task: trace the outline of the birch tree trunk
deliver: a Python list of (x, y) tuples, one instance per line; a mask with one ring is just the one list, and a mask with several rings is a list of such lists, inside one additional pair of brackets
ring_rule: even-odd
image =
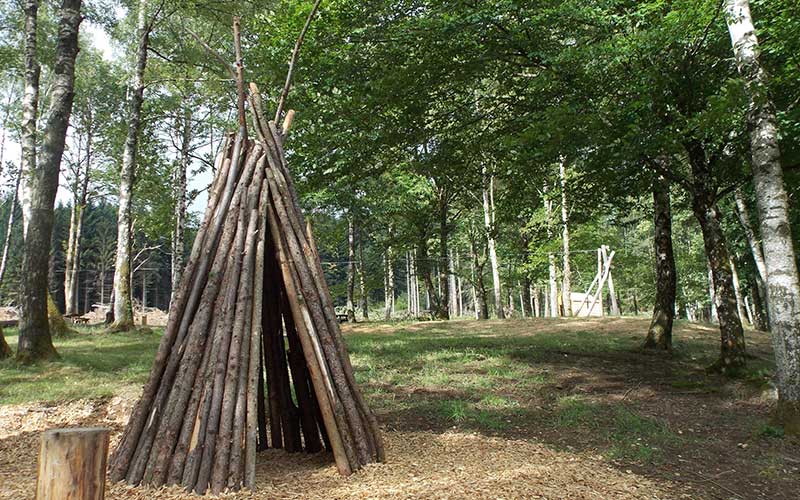
[(174, 219), (175, 219), (173, 233), (171, 259), (171, 294), (170, 301), (174, 298), (184, 267), (186, 208), (187, 174), (190, 163), (190, 153), (192, 137), (192, 109), (189, 103), (185, 101), (182, 125), (180, 160), (173, 179), (175, 196)]
[(565, 160), (562, 158), (559, 165), (559, 173), (561, 188), (561, 200), (562, 236), (563, 255), (562, 284), (562, 299), (564, 315), (568, 317), (572, 316), (571, 283), (570, 250), (569, 217), (569, 210), (567, 189), (566, 170)]
[[(551, 251), (548, 255), (549, 284), (548, 309), (549, 313), (549, 317), (559, 317), (558, 299), (557, 272), (556, 257)], [(544, 195), (544, 199), (545, 215), (547, 227), (547, 236), (549, 241), (553, 236), (553, 205), (552, 200), (549, 200), (547, 196), (549, 189), (546, 183), (543, 189)]]
[[(744, 194), (741, 189), (737, 189), (734, 193), (735, 204), (737, 217), (744, 232), (747, 240), (751, 255), (757, 271), (757, 275), (753, 285), (756, 289), (756, 295), (758, 295), (758, 306), (754, 307), (752, 320), (754, 327), (765, 332), (769, 329), (768, 318), (765, 311), (761, 306), (760, 296), (761, 297), (766, 295), (766, 278), (767, 274), (761, 241), (757, 237), (751, 222), (750, 214)], [(754, 295), (753, 300), (755, 306), (756, 298)]]
[(483, 271), (485, 263), (481, 261), (478, 255), (476, 240), (474, 233), (470, 236), (470, 252), (472, 260), (472, 282), (474, 294), (474, 303), (476, 319), (480, 319), (485, 320), (489, 319), (487, 298), (487, 294), (483, 278)]
[(447, 288), (449, 292), (449, 317), (459, 316), (459, 290), (457, 282), (452, 249), (448, 249), (447, 268)]
[(707, 277), (709, 296), (710, 301), (709, 318), (710, 322), (718, 322), (717, 309), (717, 298), (714, 283), (713, 273), (710, 262), (707, 262)]
[[(30, 209), (24, 233), (25, 248), (21, 276), (21, 310), (19, 328), (18, 361), (29, 362), (57, 357), (48, 323), (47, 305), (48, 263), (54, 216), (53, 210), (60, 168), (74, 95), (74, 77), (75, 61), (78, 51), (78, 30), (82, 19), (80, 14), (81, 0), (63, 0), (59, 9), (59, 25), (49, 110), (45, 122), (40, 161), (38, 167), (25, 170), (25, 189), (29, 195)], [(37, 2), (29, 1), (26, 6), (26, 93), (28, 84), (36, 84), (37, 74), (35, 49)], [(33, 127), (33, 140), (26, 139), (28, 148), (35, 143), (35, 109), (26, 109), (26, 128)], [(33, 39), (33, 47), (28, 43)]]
[(441, 290), (439, 294), (438, 302), (439, 306), (435, 312), (438, 319), (449, 319), (454, 312), (451, 299), (454, 294), (453, 280), (452, 259), (449, 248), (449, 235), (450, 231), (449, 222), (449, 190), (445, 187), (441, 187), (438, 194), (439, 200), (440, 265), (439, 280)]
[(644, 345), (648, 349), (672, 350), (672, 329), (675, 313), (675, 304), (677, 279), (672, 241), (672, 227), (669, 184), (665, 178), (656, 178), (653, 183), (654, 215), (654, 226), (655, 230), (654, 247), (656, 259), (656, 294), (653, 315)]
[(24, 35), (25, 45), (24, 68), (24, 76), (25, 80), (22, 105), (22, 116), (21, 147), (22, 151), (20, 176), (24, 179), (20, 195), (23, 226), (23, 239), (27, 231), (32, 209), (31, 190), (28, 185), (37, 167), (37, 128), (39, 93), (40, 66), (37, 60), (37, 42), (38, 0), (26, 0), (24, 6), (25, 18)]
[(346, 308), (346, 313), (348, 318), (348, 322), (356, 323), (354, 298), (355, 288), (356, 260), (355, 251), (355, 223), (351, 214), (348, 218), (348, 262), (347, 285)]
[(395, 303), (394, 296), (395, 295), (394, 284), (395, 277), (394, 276), (393, 249), (390, 244), (387, 248), (385, 256), (385, 295), (384, 320), (390, 320), (394, 312)]
[(744, 320), (748, 317), (746, 312), (744, 300), (743, 300), (740, 288), (740, 284), (737, 269), (735, 265), (735, 262), (732, 256), (729, 256), (730, 265), (733, 284), (736, 301), (737, 311), (739, 315), (740, 319)]
[(501, 284), (499, 270), (499, 263), (496, 250), (495, 231), (494, 183), (494, 175), (487, 173), (485, 166), (483, 170), (484, 180), (483, 197), (484, 219), (490, 263), (492, 274), (494, 298), (497, 317), (501, 319), (505, 318), (501, 288)]
[(7, 267), (8, 257), (11, 237), (13, 228), (15, 221), (16, 206), (22, 173), (21, 169), (17, 172), (15, 184), (10, 204), (9, 214), (7, 219), (6, 232), (4, 239), (2, 255), (0, 258), (0, 286), (2, 285)]
[(366, 285), (365, 270), (365, 265), (363, 251), (363, 240), (361, 236), (361, 231), (359, 231), (358, 252), (358, 264), (359, 286), (359, 294), (360, 306), (362, 310), (362, 316), (364, 320), (369, 320), (369, 315), (368, 311), (369, 307), (368, 296)]
[(70, 315), (78, 314), (78, 295), (80, 268), (82, 230), (87, 202), (91, 163), (92, 145), (92, 134), (91, 111), (88, 111), (89, 119), (85, 125), (87, 134), (85, 158), (85, 166), (79, 165), (75, 171), (75, 183), (73, 187), (73, 200), (71, 212), (67, 251), (65, 258), (65, 280), (64, 284), (65, 298), (65, 314)]
[(740, 73), (744, 78), (750, 101), (748, 116), (751, 143), (752, 167), (766, 268), (767, 301), (775, 355), (780, 417), (788, 434), (800, 434), (800, 285), (791, 231), (788, 196), (785, 189), (778, 142), (778, 126), (774, 107), (768, 92), (768, 77), (758, 58), (758, 42), (750, 11), (748, 0), (726, 0), (726, 17), (734, 53)]
[(150, 30), (147, 17), (147, 0), (139, 0), (138, 5), (137, 30), (137, 50), (136, 63), (129, 90), (128, 130), (123, 153), (122, 165), (120, 173), (117, 246), (114, 279), (114, 322), (110, 329), (117, 331), (125, 331), (134, 328), (131, 284), (131, 261), (132, 231), (131, 222), (132, 194), (136, 170), (138, 143), (141, 126), (141, 116), (144, 93), (144, 77), (147, 61)]

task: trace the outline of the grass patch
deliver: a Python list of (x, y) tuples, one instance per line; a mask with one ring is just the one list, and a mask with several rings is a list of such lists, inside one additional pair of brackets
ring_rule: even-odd
[[(59, 361), (43, 364), (19, 365), (12, 359), (0, 362), (0, 404), (17, 404), (35, 401), (51, 402), (87, 398), (105, 397), (139, 390), (146, 381), (161, 337), (161, 329), (154, 334), (128, 333), (105, 333), (100, 330), (83, 328), (76, 334), (54, 340), (55, 347), (61, 357)], [(18, 338), (16, 329), (6, 331), (6, 340), (15, 351)]]

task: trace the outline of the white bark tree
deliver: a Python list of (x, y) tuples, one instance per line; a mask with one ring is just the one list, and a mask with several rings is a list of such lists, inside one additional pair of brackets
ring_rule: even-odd
[(114, 320), (111, 329), (118, 331), (130, 330), (134, 327), (131, 288), (132, 204), (132, 194), (135, 177), (138, 143), (141, 126), (141, 114), (144, 95), (144, 79), (147, 60), (150, 30), (147, 15), (147, 0), (139, 0), (137, 19), (137, 44), (136, 61), (129, 89), (128, 130), (124, 148), (120, 178), (118, 205), (118, 229), (114, 279), (114, 302), (113, 306)]
[(777, 384), (779, 399), (779, 415), (787, 433), (800, 434), (800, 285), (789, 215), (789, 203), (784, 184), (778, 140), (778, 124), (774, 107), (768, 92), (768, 77), (758, 58), (759, 47), (748, 0), (726, 0), (725, 7), (727, 24), (738, 69), (744, 79), (749, 96), (749, 109), (748, 118), (750, 131), (753, 178), (756, 195), (766, 270), (767, 299), (776, 363)]
[(569, 221), (569, 209), (567, 188), (566, 167), (565, 159), (562, 157), (559, 163), (559, 174), (561, 190), (562, 244), (563, 251), (562, 266), (562, 301), (564, 309), (564, 315), (568, 317), (572, 315), (571, 286), (570, 244)]
[(497, 255), (495, 233), (495, 214), (494, 191), (494, 175), (488, 172), (484, 166), (483, 171), (484, 182), (483, 191), (483, 200), (484, 222), (487, 238), (487, 243), (492, 276), (494, 297), (496, 313), (497, 317), (501, 319), (505, 318), (499, 268), (499, 260)]
[(193, 116), (191, 104), (185, 98), (180, 125), (181, 132), (180, 143), (180, 159), (173, 174), (173, 183), (175, 195), (174, 223), (171, 252), (171, 283), (172, 287), (171, 298), (176, 293), (184, 267), (184, 261), (187, 203), (187, 172), (191, 163), (192, 121)]

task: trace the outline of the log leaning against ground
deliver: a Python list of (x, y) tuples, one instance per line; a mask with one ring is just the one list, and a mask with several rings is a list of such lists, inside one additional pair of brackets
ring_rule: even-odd
[(200, 494), (255, 487), (256, 452), (268, 448), (281, 448), (289, 452), (331, 451), (340, 474), (349, 474), (372, 462), (383, 461), (384, 451), (376, 420), (358, 390), (309, 225), (305, 221), (287, 165), (283, 146), (294, 112), (287, 112), (281, 128), (264, 117), (257, 87), (251, 83), (249, 99), (256, 139), (248, 138), (244, 109), (245, 100), (237, 22), (233, 23), (237, 52), (236, 74), (239, 91), (239, 131), (226, 139), (216, 162), (216, 176), (211, 188), (207, 209), (169, 313), (169, 319), (150, 376), (110, 463), (111, 480), (155, 486), (179, 484)]

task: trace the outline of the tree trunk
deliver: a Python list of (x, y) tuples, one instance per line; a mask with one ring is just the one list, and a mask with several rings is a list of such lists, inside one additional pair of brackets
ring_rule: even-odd
[(731, 271), (736, 301), (737, 311), (741, 320), (743, 320), (748, 318), (745, 307), (745, 304), (741, 293), (740, 286), (739, 278), (735, 262), (732, 256), (729, 256), (729, 260)]
[(187, 174), (190, 163), (190, 150), (192, 138), (192, 109), (189, 103), (185, 102), (184, 107), (181, 142), (180, 161), (174, 174), (173, 180), (175, 193), (174, 224), (172, 243), (171, 268), (171, 291), (170, 301), (174, 297), (184, 268), (186, 209)]
[(136, 64), (129, 90), (128, 130), (124, 148), (119, 187), (117, 249), (115, 262), (114, 285), (114, 322), (110, 329), (117, 331), (126, 331), (134, 328), (131, 283), (131, 266), (132, 226), (131, 214), (133, 185), (134, 185), (144, 92), (144, 75), (147, 61), (150, 30), (147, 17), (147, 0), (139, 0), (138, 5), (137, 32), (137, 47)]
[(385, 277), (386, 281), (385, 292), (385, 301), (384, 320), (390, 320), (394, 312), (395, 304), (395, 292), (394, 259), (393, 249), (390, 244), (387, 248), (385, 256)]
[(369, 316), (368, 309), (369, 309), (368, 292), (366, 287), (365, 266), (363, 251), (363, 239), (360, 231), (359, 230), (358, 253), (358, 264), (359, 286), (359, 296), (360, 306), (362, 310), (362, 316), (364, 320), (368, 320)]
[(559, 172), (561, 187), (561, 195), (562, 201), (561, 206), (562, 228), (563, 261), (562, 278), (562, 299), (564, 315), (568, 317), (572, 315), (571, 286), (570, 249), (569, 220), (569, 211), (567, 190), (566, 167), (564, 159), (562, 157), (559, 167)]
[(459, 304), (459, 289), (456, 277), (456, 271), (454, 265), (453, 252), (451, 247), (448, 251), (448, 255), (446, 265), (448, 275), (447, 284), (447, 288), (449, 295), (449, 313), (448, 318), (457, 317), (460, 315)]
[[(549, 289), (547, 308), (549, 317), (555, 317), (559, 316), (558, 309), (557, 268), (555, 255), (551, 252), (548, 255)], [(549, 187), (546, 183), (543, 188), (543, 195), (545, 212), (547, 239), (551, 240), (553, 236), (553, 202), (548, 197)]]
[(717, 307), (717, 299), (714, 282), (713, 273), (710, 262), (707, 261), (707, 279), (709, 294), (710, 305), (709, 310), (709, 322), (713, 323), (718, 322)]
[[(744, 194), (741, 189), (737, 189), (734, 194), (737, 217), (744, 232), (750, 249), (750, 253), (757, 271), (757, 275), (754, 282), (759, 298), (766, 295), (766, 280), (767, 274), (761, 241), (757, 237), (751, 222), (750, 214)], [(758, 329), (764, 331), (769, 330), (768, 317), (759, 300), (759, 307), (754, 307), (753, 316), (754, 326)]]
[(37, 129), (39, 94), (40, 66), (37, 59), (37, 42), (38, 0), (26, 0), (24, 6), (25, 18), (24, 37), (25, 41), (24, 74), (25, 81), (22, 105), (21, 158), (21, 169), (20, 176), (25, 180), (22, 184), (21, 199), (23, 230), (23, 238), (27, 233), (28, 225), (32, 217), (32, 194), (28, 185), (37, 169)]
[(0, 258), (0, 285), (2, 285), (7, 267), (8, 257), (13, 227), (14, 226), (17, 200), (18, 192), (20, 188), (20, 182), (22, 175), (22, 171), (20, 170), (17, 172), (15, 184), (10, 204), (9, 213), (7, 221), (6, 232), (4, 239), (2, 256)]
[(2, 360), (11, 357), (13, 353), (10, 347), (7, 343), (4, 337), (3, 331), (0, 325), (0, 360)]
[(347, 282), (346, 313), (348, 318), (348, 322), (352, 323), (356, 322), (354, 297), (355, 289), (355, 276), (356, 272), (355, 251), (355, 227), (353, 217), (351, 214), (348, 218), (348, 265)]
[(439, 203), (440, 268), (439, 277), (439, 281), (441, 290), (439, 294), (439, 306), (435, 316), (439, 319), (448, 319), (455, 313), (453, 308), (451, 299), (454, 295), (452, 261), (452, 256), (449, 250), (449, 226), (448, 222), (449, 206), (449, 191), (445, 188), (440, 188), (438, 193)]
[(767, 275), (767, 299), (776, 363), (777, 382), (779, 398), (779, 416), (788, 434), (800, 434), (800, 305), (800, 285), (791, 231), (788, 196), (785, 189), (780, 158), (778, 126), (774, 107), (768, 92), (768, 77), (758, 58), (758, 42), (750, 12), (748, 0), (726, 0), (726, 18), (739, 71), (744, 78), (750, 101), (748, 117), (751, 141), (752, 165)]
[(496, 230), (495, 223), (494, 190), (494, 175), (487, 173), (485, 166), (483, 171), (484, 177), (483, 200), (485, 230), (487, 235), (487, 243), (492, 274), (492, 279), (496, 312), (497, 317), (501, 319), (505, 318), (503, 307), (500, 276), (499, 271), (499, 263), (496, 248), (495, 234)]
[[(745, 366), (745, 343), (743, 329), (737, 310), (729, 257), (716, 206), (704, 188), (696, 183), (692, 199), (694, 213), (700, 224), (703, 237), (705, 250), (711, 270), (716, 303), (716, 311), (721, 333), (721, 345), (720, 360), (711, 368), (734, 375)], [(707, 182), (704, 186), (711, 185)]]
[(765, 283), (767, 273), (762, 246), (756, 235), (751, 223), (749, 211), (744, 195), (741, 189), (736, 189), (734, 195), (737, 217), (744, 232), (760, 279)]
[(477, 252), (475, 237), (470, 237), (470, 252), (472, 260), (472, 280), (474, 303), (476, 319), (480, 319), (485, 320), (489, 319), (487, 294), (483, 279), (483, 268), (485, 261), (482, 264)]
[(767, 331), (769, 327), (765, 310), (764, 302), (762, 296), (761, 288), (755, 279), (751, 281), (750, 287), (752, 299), (753, 319), (754, 327), (762, 331)]
[[(21, 312), (19, 328), (18, 361), (29, 362), (57, 357), (49, 329), (47, 311), (48, 263), (54, 216), (53, 210), (61, 162), (74, 96), (74, 77), (75, 61), (78, 51), (78, 32), (81, 19), (80, 10), (81, 0), (63, 0), (59, 12), (59, 26), (49, 110), (45, 123), (39, 167), (26, 169), (26, 188), (31, 206), (24, 236), (25, 248), (22, 270)], [(34, 48), (26, 42), (26, 50), (35, 51), (26, 55), (26, 86), (39, 83), (28, 80), (29, 66), (32, 74), (36, 75), (35, 48), (37, 1), (29, 1), (26, 5), (26, 28), (31, 27), (33, 32), (25, 35), (34, 37)], [(26, 125), (33, 126), (35, 134), (35, 109), (26, 109), (26, 114), (33, 117), (33, 124), (26, 120)], [(28, 167), (35, 167), (29, 161)]]
[(661, 178), (656, 178), (653, 183), (654, 215), (654, 226), (655, 230), (654, 247), (656, 259), (656, 294), (653, 315), (644, 346), (648, 349), (672, 350), (672, 329), (675, 312), (675, 304), (677, 280), (672, 240), (672, 227), (669, 185), (668, 180)]
[(439, 297), (436, 292), (436, 288), (432, 276), (431, 262), (429, 257), (427, 236), (421, 232), (419, 242), (417, 262), (418, 275), (422, 276), (423, 282), (426, 292), (426, 309), (432, 311), (438, 318), (438, 312), (440, 307)]
[(82, 230), (87, 202), (91, 163), (92, 141), (91, 111), (89, 111), (89, 121), (86, 132), (87, 133), (85, 167), (78, 166), (75, 172), (75, 177), (73, 189), (73, 202), (71, 212), (68, 245), (65, 260), (65, 280), (64, 284), (65, 298), (65, 314), (70, 315), (78, 314), (78, 291), (79, 285)]

